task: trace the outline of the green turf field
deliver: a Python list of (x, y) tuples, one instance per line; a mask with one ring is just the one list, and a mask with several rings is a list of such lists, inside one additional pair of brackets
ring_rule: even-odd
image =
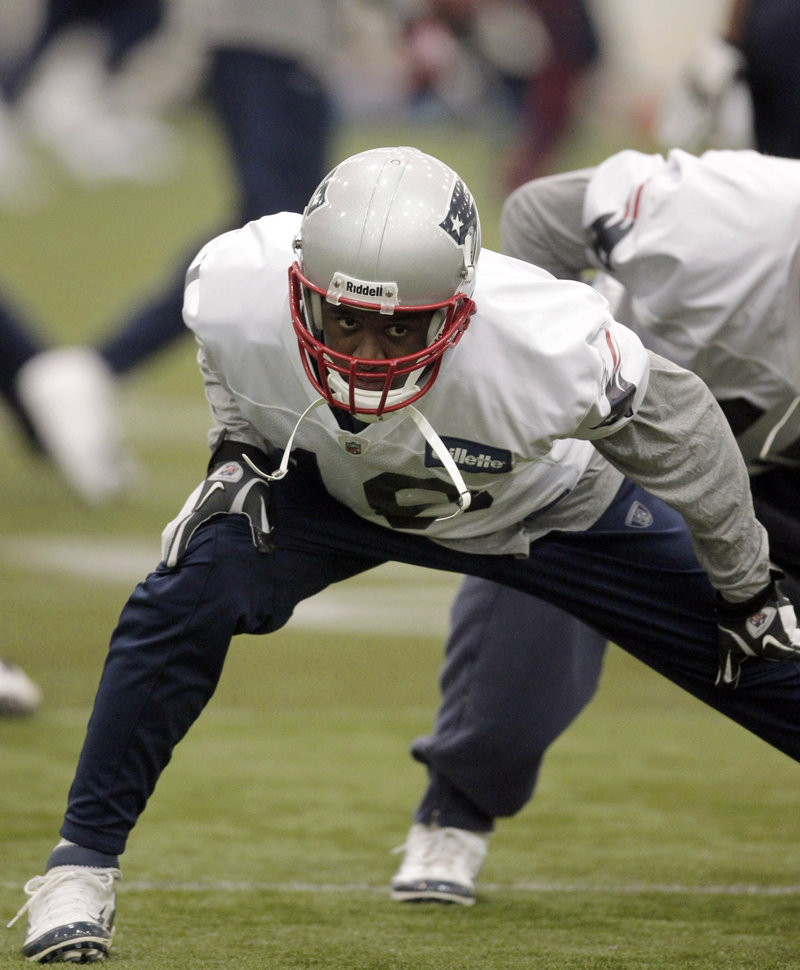
[[(159, 970), (166, 967), (355, 970), (677, 970), (781, 970), (800, 966), (800, 836), (797, 766), (613, 649), (599, 697), (549, 753), (537, 799), (494, 835), (475, 908), (406, 907), (390, 902), (387, 889), (424, 775), (406, 754), (409, 741), (431, 724), (447, 607), (457, 578), (389, 567), (305, 603), (289, 627), (268, 641), (244, 637), (235, 643), (218, 693), (171, 763), (126, 852), (112, 965)], [(110, 630), (133, 583), (158, 558), (158, 537), (205, 466), (206, 411), (188, 340), (129, 380), (122, 390), (125, 420), (142, 465), (135, 495), (117, 508), (90, 512), (66, 493), (49, 467), (30, 457), (9, 421), (0, 421), (3, 493), (0, 505), (0, 598), (3, 626), (0, 654), (19, 660), (42, 685), (46, 703), (33, 719), (0, 721), (0, 914), (6, 923), (23, 902), (22, 883), (40, 870), (55, 839)], [(196, 110), (179, 120), (189, 151), (179, 176), (161, 187), (88, 190), (56, 178), (46, 207), (31, 213), (0, 215), (0, 285), (33, 313), (54, 340), (90, 339), (169, 271), (188, 239), (212, 230), (228, 206), (224, 155), (204, 113)], [(478, 198), (487, 244), (496, 246), (499, 197), (493, 178), (496, 151), (476, 133), (388, 127), (342, 130), (334, 152), (342, 155), (375, 144), (414, 142), (460, 169)], [(565, 151), (564, 167), (594, 162), (622, 144), (607, 130), (582, 132)], [(19, 923), (2, 938), (0, 969), (22, 966)]]

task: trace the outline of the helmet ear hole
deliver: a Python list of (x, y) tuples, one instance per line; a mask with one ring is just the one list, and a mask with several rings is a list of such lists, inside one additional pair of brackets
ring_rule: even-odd
[(322, 300), (322, 295), (305, 286), (302, 288), (303, 298), (303, 303), (310, 328), (316, 337), (320, 337), (323, 331)]

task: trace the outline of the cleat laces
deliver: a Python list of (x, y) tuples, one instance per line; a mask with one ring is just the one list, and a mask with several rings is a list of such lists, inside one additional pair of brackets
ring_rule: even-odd
[(110, 916), (103, 912), (109, 901), (109, 894), (119, 873), (117, 869), (96, 870), (86, 866), (77, 872), (75, 867), (57, 867), (48, 873), (30, 878), (23, 888), (29, 898), (6, 927), (12, 927), (22, 915), (29, 912), (45, 929), (74, 922), (94, 922), (106, 928)]

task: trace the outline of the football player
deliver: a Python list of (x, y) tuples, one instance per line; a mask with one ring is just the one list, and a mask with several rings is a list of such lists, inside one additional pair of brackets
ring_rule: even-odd
[[(295, 0), (290, 18), (281, 0), (195, 0), (175, 5), (174, 16), (166, 17), (160, 42), (176, 58), (204, 65), (204, 92), (215, 111), (230, 154), (235, 183), (235, 212), (223, 224), (229, 229), (269, 212), (301, 208), (327, 168), (332, 104), (319, 66), (328, 56), (337, 16), (327, 0)], [(181, 314), (185, 271), (201, 243), (193, 240), (162, 288), (126, 314), (95, 347), (48, 347), (9, 299), (0, 298), (0, 393), (30, 442), (44, 451), (79, 496), (91, 505), (116, 500), (130, 488), (134, 470), (117, 404), (117, 381), (186, 333)], [(65, 29), (88, 18), (108, 36), (108, 54), (116, 64), (164, 5), (153, 0), (119, 3), (114, 0), (50, 0), (39, 31), (7, 82), (15, 94), (22, 92), (40, 57)], [(87, 165), (97, 159), (70, 127), (64, 126), (70, 149), (77, 146)], [(74, 104), (78, 119), (95, 120), (97, 107), (85, 110)]]
[[(207, 243), (188, 271), (183, 316), (199, 342), (199, 360), (214, 421), (209, 472), (163, 534), (163, 561), (133, 591), (114, 630), (60, 833), (43, 874), (28, 881), (26, 956), (32, 960), (101, 959), (109, 950), (120, 856), (171, 754), (212, 696), (235, 633), (268, 634), (286, 623), (299, 600), (390, 559), (492, 579), (557, 604), (792, 757), (800, 755), (800, 638), (794, 612), (772, 573), (766, 532), (754, 516), (746, 468), (729, 427), (708, 389), (696, 375), (644, 349), (639, 337), (612, 317), (606, 300), (584, 283), (557, 280), (535, 266), (481, 248), (479, 214), (469, 189), (451, 168), (412, 147), (371, 149), (340, 162), (319, 185), (303, 212), (266, 216)], [(653, 523), (633, 534), (624, 523), (646, 513)]]
[[(665, 157), (624, 150), (596, 167), (533, 181), (513, 192), (504, 206), (501, 225), (504, 250), (568, 280), (599, 270), (595, 283), (612, 297), (616, 316), (638, 330), (645, 344), (700, 375), (715, 395), (732, 428), (749, 468), (756, 515), (768, 530), (773, 560), (788, 574), (786, 585), (796, 604), (800, 599), (800, 502), (800, 162), (769, 157), (750, 151), (705, 153), (701, 158), (676, 150)], [(549, 603), (470, 577), (457, 594), (442, 683), (442, 702), (433, 733), (414, 742), (412, 754), (429, 767), (429, 786), (415, 814), (402, 864), (392, 881), (394, 899), (474, 901), (474, 880), (485, 855), (486, 838), (497, 817), (515, 814), (531, 796), (545, 749), (592, 697), (598, 682), (605, 645), (604, 627), (591, 629)], [(646, 535), (652, 525), (645, 504), (624, 523), (630, 535)]]

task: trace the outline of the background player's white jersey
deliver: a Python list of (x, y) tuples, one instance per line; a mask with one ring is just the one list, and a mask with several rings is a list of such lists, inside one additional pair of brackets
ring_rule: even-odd
[(800, 162), (761, 155), (750, 151), (713, 151), (697, 157), (675, 149), (666, 157), (623, 150), (600, 164), (587, 184), (582, 221), (590, 234), (593, 264), (608, 270), (627, 288), (634, 318), (657, 342), (644, 338), (651, 347), (701, 376), (720, 400), (745, 397), (763, 409), (787, 391), (800, 391)]
[[(328, 406), (318, 407), (300, 423), (293, 446), (315, 452), (325, 485), (331, 494), (368, 520), (451, 543), (476, 540), (486, 551), (525, 552), (530, 539), (554, 527), (580, 529), (591, 525), (611, 500), (622, 476), (601, 460), (589, 441), (620, 428), (639, 404), (647, 385), (648, 357), (637, 336), (611, 319), (606, 302), (584, 284), (558, 281), (536, 267), (484, 250), (480, 259), (474, 298), (478, 309), (461, 341), (446, 354), (437, 381), (416, 405), (446, 445), (473, 496), (469, 511), (453, 519), (434, 521), (452, 512), (457, 495), (452, 479), (405, 410), (355, 431), (345, 429)], [(289, 314), (287, 277), (300, 216), (285, 213), (261, 219), (208, 243), (189, 271), (183, 316), (202, 344), (210, 402), (217, 418), (242, 439), (242, 419), (275, 448), (284, 449), (303, 412), (318, 398), (303, 369)], [(570, 508), (569, 522), (545, 510)]]

